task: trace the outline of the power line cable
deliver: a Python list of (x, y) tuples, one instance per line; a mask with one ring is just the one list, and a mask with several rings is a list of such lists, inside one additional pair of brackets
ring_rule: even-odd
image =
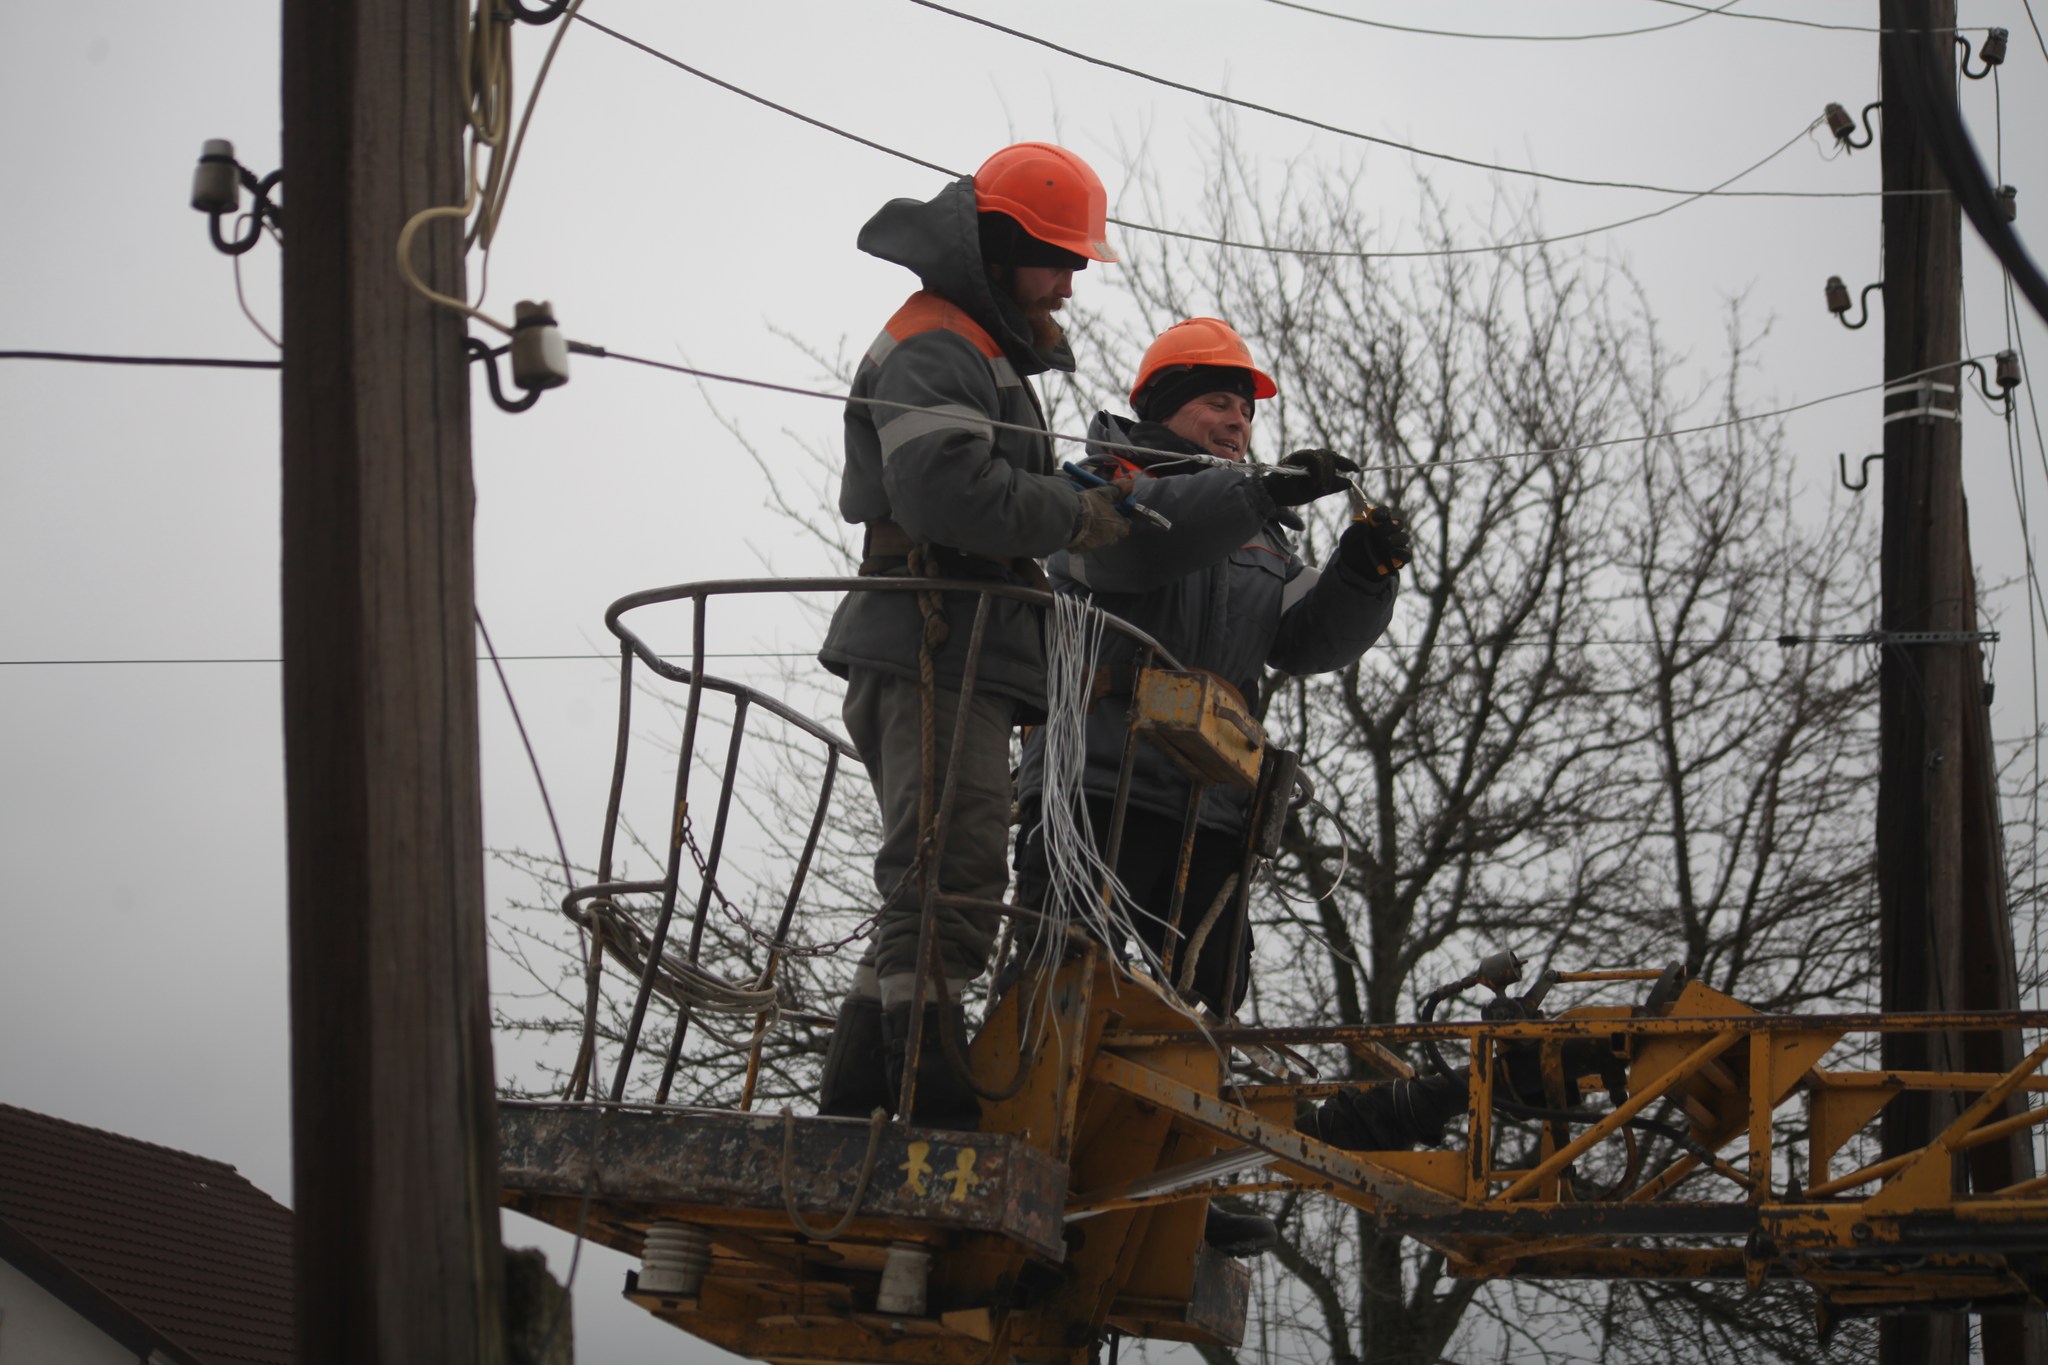
[[(274, 333), (258, 319), (248, 303), (245, 293), (242, 266), (245, 253), (235, 252), (230, 254), (236, 298), (239, 306), (248, 321), (275, 349), (282, 350), (282, 344)], [(263, 228), (269, 224), (262, 224), (260, 216), (253, 211), (236, 219), (236, 233), (239, 238), (246, 220), (256, 218)], [(276, 236), (275, 228), (270, 228), (272, 235)]]
[(2043, 53), (2044, 59), (2048, 59), (2048, 39), (2043, 38), (2041, 28), (2036, 20), (2031, 7), (2031, 0), (2023, 0), (2024, 9), (2030, 25), (2037, 37), (2037, 42)]
[(1722, 189), (1754, 173), (1803, 141), (1825, 120), (1816, 118), (1774, 151), (1713, 187), (1650, 211), (1605, 224), (1542, 237), (1478, 246), (1393, 250), (1364, 250), (1281, 247), (1171, 229), (1125, 223), (1113, 218), (1108, 221), (1120, 226), (1163, 236), (1229, 248), (1257, 250), (1302, 257), (1346, 259), (1408, 259), (1449, 257), (1534, 248), (1597, 235), (1657, 218), (1718, 194)]
[[(0, 667), (202, 665), (279, 665), (283, 660), (276, 656), (219, 656), (215, 657), (39, 658), (0, 659)], [(617, 662), (617, 652), (588, 653), (477, 655), (479, 664), (489, 657), (499, 662), (552, 661), (594, 661)], [(751, 651), (706, 652), (705, 659), (804, 658), (815, 657), (817, 650)], [(693, 656), (687, 651), (657, 656), (670, 661), (686, 661)]]
[(1699, 12), (1694, 16), (1702, 18), (1717, 15), (1721, 17), (1820, 30), (1869, 34), (1982, 32), (1986, 26), (1958, 26), (1951, 28), (1897, 28), (1825, 22), (1796, 17), (1729, 10), (1727, 6), (1711, 7), (1688, 0), (1652, 0), (1656, 3)]
[[(1112, 216), (1106, 221), (1126, 230), (1220, 247), (1302, 258), (1337, 259), (1416, 259), (1481, 254), (1502, 250), (1526, 249), (1591, 236), (1659, 217), (1720, 192), (1779, 157), (1808, 135), (1820, 120), (1815, 120), (1773, 152), (1713, 187), (1648, 212), (1598, 226), (1545, 237), (1479, 246), (1384, 251), (1293, 247), (1167, 228)], [(896, 148), (795, 109), (705, 71), (663, 51), (586, 16), (578, 15), (577, 20), (647, 55), (738, 96), (816, 128), (881, 153), (952, 178), (963, 178), (964, 172)]]
[(1726, 0), (1717, 7), (1699, 7), (1702, 12), (1665, 23), (1617, 31), (1563, 34), (1488, 33), (1441, 29), (1406, 25), (1323, 9), (1293, 0), (1265, 0), (1269, 4), (1371, 28), (1417, 35), (1461, 39), (1518, 42), (1575, 42), (1630, 37), (1670, 30), (1687, 25), (1728, 9), (1740, 0)]
[[(1947, 364), (1818, 397), (1780, 408), (1686, 427), (1673, 427), (1587, 442), (1437, 460), (1363, 464), (1360, 472), (1392, 472), (1411, 469), (1437, 469), (1580, 452), (1724, 429), (1792, 414), (1830, 402), (1955, 369), (1955, 364)], [(570, 342), (572, 353), (613, 360), (700, 379), (843, 404), (854, 403), (895, 412), (943, 412), (937, 407), (818, 389), (708, 370), (640, 356), (582, 342)], [(88, 356), (49, 352), (0, 352), (0, 359), (25, 357), (148, 364), (199, 365), (269, 369), (278, 368), (279, 362)], [(977, 416), (978, 426), (1046, 437), (1054, 441), (1118, 451), (1152, 453), (1141, 447)], [(1981, 362), (1992, 357), (1980, 355), (1967, 358)]]
[(274, 370), (281, 369), (281, 361), (274, 359), (244, 359), (209, 357), (142, 356), (36, 350), (0, 350), (0, 360), (36, 360), (57, 362), (141, 366)]
[(566, 893), (575, 890), (576, 879), (544, 775), (511, 686), (480, 611), (473, 606), (473, 614), (479, 635), (483, 641), (528, 760), (557, 847)]
[(1322, 131), (1422, 157), (1476, 169), (1583, 187), (1633, 190), (1684, 196), (1716, 194), (1726, 197), (1815, 198), (1853, 198), (1946, 193), (1940, 190), (1887, 191), (1883, 190), (1827, 191), (1781, 190), (1698, 190), (1639, 182), (1576, 177), (1529, 168), (1510, 166), (1428, 149), (1194, 86), (1148, 71), (1069, 48), (1052, 40), (941, 4), (936, 0), (907, 0), (911, 4), (953, 17), (1065, 55), (1083, 62), (1218, 103), (1257, 112)]
[(587, 16), (578, 14), (577, 21), (637, 50), (718, 87), (799, 121), (872, 149), (952, 178), (960, 178), (964, 173), (875, 141), (789, 107), (702, 70)]
[[(1390, 472), (1412, 469), (1436, 469), (1567, 454), (1719, 430), (1784, 416), (1847, 397), (1864, 394), (1955, 369), (1961, 360), (1825, 395), (1761, 413), (1747, 414), (1686, 427), (1675, 427), (1580, 443), (1438, 460), (1363, 464), (1360, 472)], [(693, 377), (791, 395), (904, 412), (938, 412), (929, 406), (807, 388), (707, 370), (609, 350), (584, 343), (572, 343), (570, 350)], [(1056, 441), (1111, 450), (1151, 453), (1139, 447), (976, 416), (977, 426), (1044, 436)], [(1973, 356), (1979, 362), (1991, 357)]]

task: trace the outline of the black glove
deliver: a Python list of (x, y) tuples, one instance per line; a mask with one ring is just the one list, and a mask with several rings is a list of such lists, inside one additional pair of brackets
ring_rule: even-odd
[[(1360, 471), (1356, 462), (1327, 449), (1309, 449), (1292, 453), (1281, 459), (1279, 468), (1264, 472), (1261, 485), (1277, 507), (1297, 507), (1345, 489), (1349, 482), (1345, 476)], [(1290, 470), (1306, 471), (1290, 474)]]
[(1340, 560), (1355, 572), (1372, 579), (1395, 572), (1411, 561), (1412, 549), (1402, 513), (1392, 506), (1378, 506), (1370, 509), (1365, 520), (1355, 520), (1339, 539), (1338, 550)]

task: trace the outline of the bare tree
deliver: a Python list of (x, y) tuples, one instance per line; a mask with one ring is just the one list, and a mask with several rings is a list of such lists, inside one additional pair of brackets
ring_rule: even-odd
[[(1750, 338), (1734, 309), (1718, 381), (1690, 390), (1626, 272), (1546, 247), (1395, 261), (1374, 256), (1351, 177), (1316, 174), (1263, 185), (1223, 132), (1209, 230), (1288, 253), (1245, 251), (1183, 240), (1135, 257), (1113, 278), (1134, 300), (1136, 323), (1098, 323), (1089, 338), (1103, 353), (1127, 357), (1159, 325), (1193, 313), (1226, 317), (1276, 373), (1281, 393), (1257, 434), (1270, 453), (1310, 445), (1363, 453), (1371, 489), (1408, 512), (1417, 547), (1390, 638), (1358, 665), (1332, 677), (1268, 679), (1267, 728), (1301, 751), (1322, 809), (1291, 827), (1276, 894), (1262, 903), (1255, 1008), (1265, 1023), (1393, 1022), (1415, 998), (1496, 946), (1567, 966), (1684, 964), (1699, 978), (1768, 1009), (1869, 1001), (1875, 960), (1871, 846), (1873, 660), (1803, 638), (1862, 626), (1874, 615), (1873, 532), (1851, 499), (1809, 506), (1778, 428), (1746, 420)], [(1442, 1256), (1379, 1230), (1372, 1216), (1311, 1199), (1281, 1205), (1283, 1276), (1263, 1281), (1261, 1315), (1291, 1322), (1335, 1361), (1428, 1362), (1452, 1356), (1726, 1360), (1734, 1332), (1743, 1358), (1799, 1359), (1819, 1353), (1797, 1294), (1742, 1303), (1687, 1285), (1490, 1286), (1452, 1278)], [(1441, 206), (1424, 194), (1426, 245), (1456, 247)], [(1324, 547), (1341, 527), (1324, 521), (1308, 537)]]

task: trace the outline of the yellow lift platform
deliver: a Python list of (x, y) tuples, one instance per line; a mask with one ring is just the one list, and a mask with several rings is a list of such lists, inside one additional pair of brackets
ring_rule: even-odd
[[(1521, 963), (1504, 953), (1430, 999), (1421, 1022), (1356, 1028), (1249, 1028), (1196, 1018), (1167, 988), (1079, 939), (1056, 969), (1023, 980), (993, 1003), (965, 1058), (984, 1099), (982, 1132), (752, 1111), (759, 1038), (738, 1109), (680, 1107), (668, 1099), (691, 995), (660, 986), (699, 969), (665, 955), (688, 822), (680, 814), (666, 883), (608, 881), (617, 779), (600, 879), (565, 902), (592, 935), (592, 1010), (605, 951), (638, 975), (635, 1012), (608, 1099), (590, 1096), (596, 1026), (588, 1019), (574, 1100), (501, 1105), (502, 1199), (509, 1206), (642, 1259), (625, 1296), (665, 1321), (740, 1355), (773, 1362), (898, 1365), (1083, 1365), (1110, 1334), (1236, 1346), (1246, 1329), (1249, 1271), (1203, 1244), (1206, 1202), (1217, 1195), (1310, 1190), (1371, 1212), (1382, 1224), (1441, 1251), (1458, 1277), (1798, 1281), (1811, 1287), (1823, 1336), (1843, 1317), (1884, 1312), (2038, 1310), (2048, 1301), (2048, 1178), (2022, 1171), (2001, 1188), (1965, 1192), (1958, 1159), (2047, 1120), (2044, 1042), (2002, 1075), (1869, 1070), (1881, 1033), (2005, 1034), (2048, 1027), (2048, 1013), (1767, 1016), (1672, 969), (1546, 972), (1520, 997)], [(677, 797), (686, 801), (696, 714), (706, 691), (770, 710), (827, 746), (825, 790), (774, 940), (785, 944), (844, 742), (756, 693), (702, 673), (706, 599), (765, 585), (695, 584), (621, 599), (607, 620), (624, 643), (619, 772), (623, 775), (633, 661), (690, 687)], [(1315, 1079), (1294, 1048), (1340, 1047), (1390, 1083), (1413, 1074), (1403, 1052), (1464, 1081), (1465, 1115), (1440, 1149), (1342, 1151), (1297, 1128), (1297, 1119), (1343, 1086)], [(1160, 669), (1132, 739), (1188, 751), (1189, 771), (1256, 773), (1263, 744), (1227, 696), (1149, 656)], [(1874, 1122), (1892, 1101), (1933, 1091), (1956, 1116), (1924, 1147), (1875, 1161)], [(627, 609), (677, 599), (696, 608), (692, 668), (666, 664), (618, 619)], [(655, 993), (679, 1000), (676, 1036), (654, 1100), (625, 1095), (639, 1028)], [(1542, 1010), (1556, 988), (1640, 981), (1640, 1003)], [(1431, 1020), (1436, 1001), (1483, 984), (1495, 993), (1478, 1020)], [(697, 915), (711, 899), (734, 765), (729, 761)], [(630, 895), (662, 897), (650, 931), (622, 907)], [(873, 589), (873, 580), (807, 580), (800, 590)], [(970, 584), (955, 590), (1030, 597), (1026, 590)], [(1584, 1108), (1581, 1093), (1605, 1089), (1607, 1108)]]

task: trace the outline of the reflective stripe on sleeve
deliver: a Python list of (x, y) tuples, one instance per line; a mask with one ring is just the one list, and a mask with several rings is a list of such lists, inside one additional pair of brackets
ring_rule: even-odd
[(989, 363), (998, 388), (1022, 388), (1023, 381), (1007, 358), (999, 356), (990, 359)]
[(896, 339), (886, 329), (879, 333), (866, 352), (867, 359), (877, 366), (881, 365), (893, 351), (898, 343)]
[(959, 430), (993, 441), (994, 429), (985, 414), (965, 405), (950, 404), (900, 414), (878, 427), (881, 458), (885, 464), (904, 444), (921, 437), (941, 432)]

